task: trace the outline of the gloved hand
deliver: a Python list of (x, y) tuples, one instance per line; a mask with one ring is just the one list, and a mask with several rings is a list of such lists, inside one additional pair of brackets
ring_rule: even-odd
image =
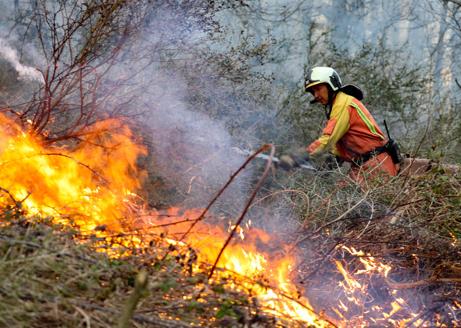
[(328, 155), (321, 166), (322, 171), (323, 170), (328, 170), (330, 171), (338, 168), (342, 165), (343, 161), (338, 157), (332, 155)]
[(309, 157), (308, 153), (304, 150), (303, 153), (295, 154), (291, 154), (281, 155), (279, 165), (282, 169), (287, 170), (287, 171), (300, 166), (301, 165), (306, 162), (309, 161)]

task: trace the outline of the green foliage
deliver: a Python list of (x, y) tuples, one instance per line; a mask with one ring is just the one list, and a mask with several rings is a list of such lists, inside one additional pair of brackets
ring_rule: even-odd
[[(427, 98), (423, 97), (431, 80), (424, 67), (410, 64), (409, 58), (405, 58), (402, 51), (388, 49), (382, 41), (377, 44), (364, 44), (356, 51), (352, 53), (346, 49), (338, 49), (332, 44), (328, 50), (329, 56), (322, 61), (336, 68), (341, 75), (344, 84), (352, 83), (358, 85), (364, 90), (365, 96), (364, 102), (372, 108), (373, 112), (387, 115), (395, 121), (401, 121), (410, 123), (416, 118), (411, 116), (417, 115), (419, 108)], [(409, 108), (411, 113), (407, 113)]]
[[(420, 178), (415, 178), (410, 181), (412, 189), (415, 194), (419, 196), (418, 203), (415, 207), (412, 219), (425, 228), (425, 233), (429, 234), (433, 233), (439, 237), (448, 240), (452, 238), (452, 233), (461, 231), (461, 211), (459, 211), (461, 203), (461, 178), (456, 175), (447, 174), (442, 168), (435, 166), (429, 173)], [(412, 198), (416, 198), (413, 194)]]
[(444, 99), (442, 102), (438, 103), (433, 102), (428, 121), (420, 129), (416, 140), (412, 143), (414, 149), (418, 149), (418, 153), (425, 157), (430, 158), (436, 161), (457, 163), (461, 162), (461, 110), (461, 103), (454, 103), (448, 99)]
[(228, 316), (236, 318), (239, 318), (238, 314), (234, 311), (233, 306), (234, 306), (232, 302), (228, 300), (227, 300), (223, 302), (216, 313), (216, 318), (219, 319), (224, 318), (222, 317)]
[[(316, 45), (322, 49), (313, 49), (309, 60), (315, 66), (330, 66), (336, 69), (341, 77), (343, 84), (354, 84), (361, 88), (365, 95), (364, 103), (374, 116), (383, 129), (382, 120), (386, 119), (391, 128), (394, 138), (410, 134), (414, 135), (415, 125), (419, 123), (420, 115), (424, 114), (428, 106), (428, 94), (427, 90), (430, 80), (424, 67), (409, 64), (409, 60), (405, 58), (402, 51), (388, 49), (383, 42), (377, 44), (364, 44), (356, 51), (336, 47), (333, 43), (328, 42)], [(284, 119), (293, 124), (292, 139), (311, 141), (318, 136), (322, 128), (322, 120), (326, 119), (321, 105), (308, 106), (307, 101), (311, 97), (302, 90), (302, 86), (298, 85), (284, 100), (280, 112), (284, 115)]]

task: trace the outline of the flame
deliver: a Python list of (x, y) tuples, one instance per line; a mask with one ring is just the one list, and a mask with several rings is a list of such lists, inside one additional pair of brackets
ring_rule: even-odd
[[(232, 273), (233, 278), (228, 286), (236, 290), (251, 290), (252, 295), (256, 296), (260, 304), (265, 308), (266, 312), (279, 316), (297, 320), (319, 327), (328, 327), (332, 325), (314, 313), (308, 299), (301, 297), (299, 291), (291, 280), (292, 269), (296, 266), (296, 256), (287, 254), (287, 250), (281, 250), (276, 254), (272, 251), (264, 251), (268, 244), (280, 245), (274, 238), (263, 231), (255, 228), (250, 228), (243, 237), (243, 229), (237, 233), (241, 236), (239, 241), (229, 244), (217, 263), (219, 270), (216, 271), (211, 280), (216, 282), (223, 281)], [(202, 263), (214, 263), (229, 233), (217, 225), (199, 222), (190, 233), (185, 236), (184, 243), (191, 246), (197, 250), (197, 263), (194, 267), (195, 272), (203, 271)], [(146, 232), (166, 226), (162, 231), (169, 236), (182, 236), (187, 227), (182, 224), (172, 224), (176, 222), (193, 222), (202, 215), (202, 209), (190, 209), (183, 212), (177, 208), (170, 208), (163, 215), (156, 211), (152, 211), (144, 217), (139, 224)], [(230, 225), (229, 230), (234, 227)]]
[(348, 247), (343, 245), (341, 248), (345, 253), (357, 258), (361, 265), (353, 269), (349, 268), (345, 268), (341, 261), (335, 261), (338, 270), (342, 275), (344, 280), (338, 283), (345, 295), (347, 302), (347, 306), (341, 302), (339, 307), (333, 310), (341, 319), (346, 320), (349, 316), (354, 318), (354, 326), (361, 327), (367, 327), (369, 320), (375, 324), (387, 325), (391, 324), (396, 327), (404, 327), (412, 321), (412, 325), (419, 326), (424, 322), (418, 318), (418, 314), (413, 312), (410, 305), (400, 296), (400, 291), (392, 288), (387, 288), (390, 301), (386, 306), (379, 304), (369, 307), (366, 303), (372, 303), (368, 291), (373, 277), (387, 278), (393, 267), (389, 265), (379, 261), (374, 257), (360, 250), (357, 250), (353, 247)]
[[(4, 209), (18, 208), (21, 214), (33, 219), (34, 216), (49, 217), (57, 223), (70, 224), (80, 230), (82, 236), (91, 235), (102, 237), (98, 251), (104, 251), (110, 256), (122, 256), (118, 246), (136, 248), (148, 247), (154, 236), (163, 236), (162, 241), (174, 247), (190, 249), (190, 272), (207, 273), (217, 258), (229, 233), (234, 227), (230, 222), (226, 231), (222, 220), (215, 218), (213, 224), (197, 220), (202, 217), (203, 210), (171, 208), (163, 212), (138, 206), (136, 191), (140, 189), (144, 173), (138, 170), (136, 163), (139, 156), (146, 154), (146, 149), (133, 141), (134, 137), (129, 128), (120, 121), (113, 119), (104, 120), (89, 127), (80, 137), (82, 141), (72, 147), (49, 147), (38, 137), (20, 127), (14, 120), (0, 113), (0, 206)], [(308, 299), (302, 296), (291, 279), (294, 270), (297, 266), (297, 256), (287, 249), (271, 235), (248, 224), (244, 227), (237, 227), (235, 240), (228, 245), (220, 257), (213, 275), (210, 280), (216, 283), (225, 283), (227, 287), (246, 292), (267, 312), (278, 317), (300, 322), (302, 326), (330, 327), (335, 325), (313, 311)], [(403, 327), (408, 325), (417, 326), (425, 323), (420, 316), (414, 313), (398, 289), (387, 288), (390, 301), (383, 305), (370, 302), (369, 289), (373, 279), (379, 276), (384, 282), (392, 270), (391, 266), (379, 261), (371, 255), (351, 247), (342, 246), (343, 253), (357, 260), (355, 266), (343, 261), (335, 261), (336, 267), (343, 279), (337, 283), (343, 297), (338, 297), (336, 306), (331, 309), (345, 327), (364, 327), (370, 325)], [(0, 224), (8, 224), (8, 215), (16, 214), (5, 210)], [(185, 234), (193, 222), (198, 222), (192, 231)], [(453, 309), (461, 308), (460, 302), (454, 302)], [(207, 302), (203, 299), (196, 301)]]
[[(117, 237), (109, 237), (120, 245), (145, 246), (147, 236), (162, 232), (167, 236), (166, 241), (171, 245), (182, 246), (189, 245), (197, 251), (197, 260), (192, 270), (204, 272), (203, 264), (214, 263), (228, 235), (227, 231), (220, 226), (200, 222), (183, 240), (179, 240), (191, 223), (199, 217), (203, 210), (193, 209), (182, 211), (177, 208), (168, 209), (165, 214), (155, 210), (136, 210), (138, 217), (127, 219), (129, 212), (133, 205), (134, 192), (140, 188), (143, 174), (136, 167), (137, 157), (146, 153), (145, 149), (134, 142), (132, 133), (128, 127), (121, 122), (113, 119), (104, 120), (88, 128), (82, 135), (82, 141), (72, 149), (61, 147), (46, 147), (41, 139), (24, 130), (11, 119), (0, 113), (0, 206), (4, 208), (13, 205), (20, 206), (23, 213), (29, 217), (37, 216), (49, 216), (58, 223), (75, 225), (84, 234), (95, 234), (102, 237), (108, 237), (115, 232)], [(290, 279), (291, 271), (296, 265), (296, 257), (282, 250), (275, 256), (261, 249), (272, 243), (272, 237), (260, 230), (252, 228), (245, 235), (243, 229), (239, 228), (238, 234), (243, 241), (230, 243), (220, 259), (212, 279), (217, 282), (231, 274), (238, 279), (228, 279), (231, 288), (251, 291), (268, 313), (297, 320), (320, 327), (326, 327), (331, 325), (315, 315), (307, 299), (300, 297), (295, 285)], [(116, 257), (116, 250), (105, 247), (105, 252)], [(129, 234), (125, 237), (123, 233), (135, 230), (140, 233), (136, 236)], [(182, 223), (175, 224), (174, 220)]]
[[(29, 133), (24, 132), (14, 121), (0, 114), (0, 186), (3, 191), (0, 195), (0, 206), (5, 206), (13, 200), (19, 202), (28, 215), (57, 216), (72, 216), (73, 223), (83, 230), (91, 231), (103, 225), (114, 231), (120, 231), (122, 228), (120, 219), (124, 213), (123, 201), (129, 197), (132, 190), (140, 187), (140, 181), (134, 177), (138, 174), (135, 163), (138, 156), (145, 153), (144, 149), (131, 141), (132, 137), (131, 131), (116, 120), (110, 119), (98, 123), (88, 128), (80, 145), (74, 149), (58, 148), (46, 148), (40, 140)], [(107, 132), (117, 128), (117, 134)]]

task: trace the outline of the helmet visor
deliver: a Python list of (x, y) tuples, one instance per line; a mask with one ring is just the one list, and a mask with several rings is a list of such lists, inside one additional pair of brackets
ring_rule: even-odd
[(308, 92), (312, 93), (312, 87), (316, 85), (318, 85), (323, 83), (325, 82), (319, 81), (306, 80), (305, 85), (305, 91)]

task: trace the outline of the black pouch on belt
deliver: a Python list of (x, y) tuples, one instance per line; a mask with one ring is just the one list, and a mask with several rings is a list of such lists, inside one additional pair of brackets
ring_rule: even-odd
[(400, 149), (396, 141), (392, 139), (389, 139), (385, 146), (386, 147), (386, 151), (390, 156), (394, 164), (398, 164), (402, 162), (402, 157), (400, 151)]
[(400, 152), (400, 149), (396, 141), (390, 137), (390, 135), (386, 121), (384, 120), (385, 129), (388, 136), (388, 141), (385, 145), (386, 151), (391, 157), (392, 160), (394, 164), (398, 164), (402, 162), (403, 159)]

